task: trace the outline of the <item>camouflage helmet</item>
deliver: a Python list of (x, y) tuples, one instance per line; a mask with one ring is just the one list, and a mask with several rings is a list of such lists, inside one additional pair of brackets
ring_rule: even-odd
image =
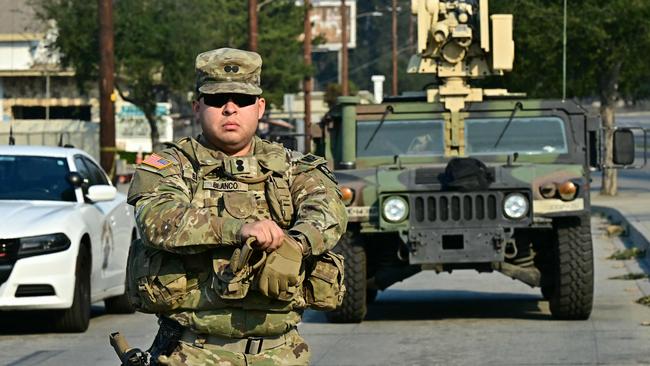
[(196, 89), (198, 93), (208, 94), (227, 93), (237, 93), (253, 95), (259, 95), (263, 92), (260, 86), (260, 79), (262, 60), (259, 54), (253, 52), (229, 48), (222, 48), (201, 53), (197, 56), (195, 64), (196, 74)]

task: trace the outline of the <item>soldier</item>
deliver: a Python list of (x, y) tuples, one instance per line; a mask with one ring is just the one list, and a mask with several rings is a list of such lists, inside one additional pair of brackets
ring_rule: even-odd
[(226, 48), (200, 53), (196, 58), (197, 96), (192, 108), (203, 132), (196, 138), (183, 138), (158, 154), (151, 154), (138, 168), (128, 194), (129, 203), (135, 206), (136, 221), (142, 238), (131, 246), (127, 287), (132, 301), (140, 311), (157, 313), (161, 327), (149, 352), (161, 365), (251, 365), (260, 364), (303, 365), (309, 363), (309, 348), (296, 329), (305, 308), (329, 309), (342, 299), (342, 259), (331, 251), (346, 228), (347, 217), (335, 179), (320, 157), (294, 152), (254, 136), (265, 109), (265, 99), (261, 97), (260, 78), (262, 59), (257, 53)]

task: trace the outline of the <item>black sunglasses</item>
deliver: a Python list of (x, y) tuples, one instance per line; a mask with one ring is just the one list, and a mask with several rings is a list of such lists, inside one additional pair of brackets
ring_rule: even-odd
[(253, 104), (257, 101), (257, 96), (253, 95), (233, 93), (227, 93), (225, 94), (201, 94), (200, 98), (202, 97), (206, 105), (214, 107), (221, 108), (225, 105), (230, 101), (240, 107), (244, 107), (249, 106)]

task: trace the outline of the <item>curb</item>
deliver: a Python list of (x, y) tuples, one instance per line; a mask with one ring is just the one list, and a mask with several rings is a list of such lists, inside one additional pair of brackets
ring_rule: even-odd
[[(629, 260), (623, 261), (629, 273), (635, 273), (644, 272), (650, 275), (650, 241), (640, 230), (637, 223), (629, 220), (618, 210), (614, 208), (605, 206), (591, 205), (592, 213), (599, 214), (605, 217), (607, 221), (613, 224), (620, 225), (624, 228), (624, 233), (621, 239), (624, 246), (629, 248), (634, 247), (646, 250), (646, 256), (643, 258), (638, 258), (634, 260)], [(634, 281), (645, 296), (650, 296), (650, 281), (646, 279)]]
[(591, 205), (592, 213), (597, 213), (603, 215), (610, 223), (623, 226), (625, 232), (626, 244), (642, 249), (648, 249), (650, 246), (650, 241), (640, 230), (637, 223), (629, 221), (625, 215), (615, 208), (605, 206)]

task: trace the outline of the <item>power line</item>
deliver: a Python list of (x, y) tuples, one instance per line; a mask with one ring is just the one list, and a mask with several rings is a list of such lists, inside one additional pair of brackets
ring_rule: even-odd
[[(349, 75), (354, 74), (359, 71), (375, 64), (382, 60), (382, 58), (387, 57), (385, 56), (390, 56), (390, 53), (381, 53), (383, 54), (373, 60), (358, 66), (354, 68), (349, 70)], [(406, 46), (405, 47), (398, 49), (397, 55), (398, 54), (399, 55), (409, 50), (412, 47)], [(322, 80), (321, 83), (328, 83), (333, 81), (339, 77), (337, 76), (333, 77), (332, 77)]]

